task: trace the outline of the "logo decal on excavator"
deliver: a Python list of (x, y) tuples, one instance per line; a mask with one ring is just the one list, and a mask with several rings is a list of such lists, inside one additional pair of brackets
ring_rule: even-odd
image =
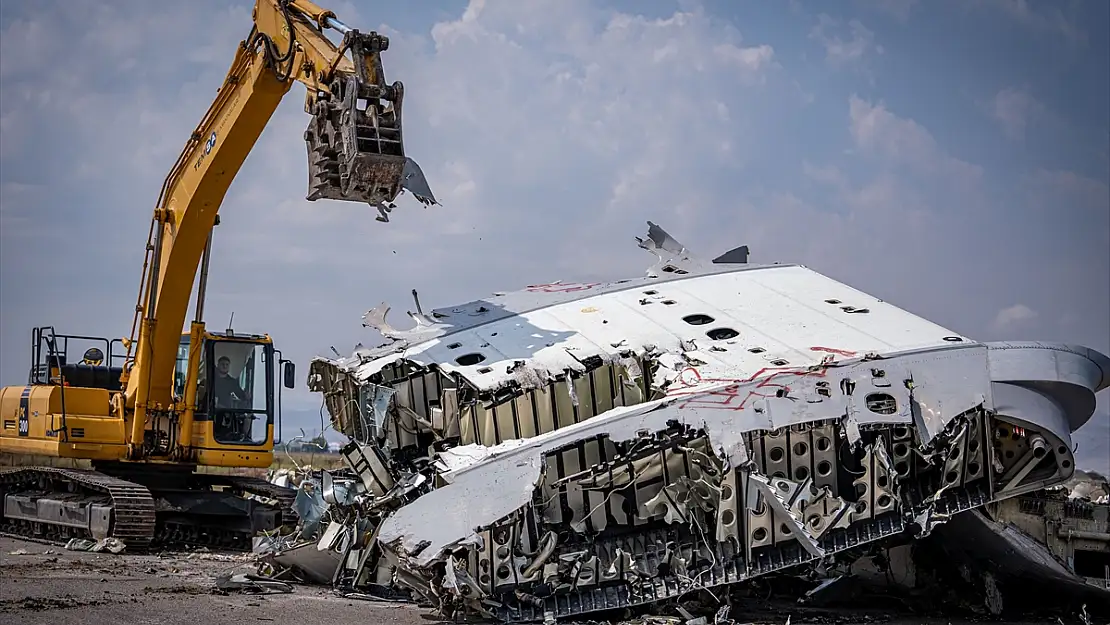
[(206, 157), (212, 150), (215, 146), (217, 141), (217, 135), (216, 131), (213, 131), (204, 145), (203, 153), (197, 159), (194, 165), (194, 170), (199, 169)]
[(21, 392), (20, 401), (18, 409), (18, 434), (21, 438), (29, 436), (29, 428), (28, 405), (31, 388), (28, 386)]

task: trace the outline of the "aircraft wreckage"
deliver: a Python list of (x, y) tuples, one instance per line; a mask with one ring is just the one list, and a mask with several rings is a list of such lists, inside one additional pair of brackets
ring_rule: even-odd
[[(799, 265), (749, 263), (746, 246), (705, 262), (649, 221), (649, 236), (638, 241), (659, 259), (644, 277), (605, 283), (549, 283), (425, 313), (416, 299), (415, 328), (401, 332), (387, 325), (385, 304), (363, 318), (390, 341), (341, 360), (318, 358), (310, 365), (309, 388), (322, 393), (335, 428), (353, 439), (343, 452), (357, 477), (352, 484), (364, 514), (337, 558), (349, 572), (409, 588), (449, 613), (470, 612), (512, 623), (573, 620), (587, 613), (651, 603), (796, 567), (825, 565), (862, 547), (906, 534), (920, 537), (958, 513), (1063, 483), (1075, 472), (1072, 435), (1093, 414), (1096, 393), (1110, 386), (1110, 358), (1089, 348), (1064, 344), (975, 341)], [(325, 482), (323, 497), (337, 501), (334, 486)], [(333, 522), (330, 545), (344, 529)]]

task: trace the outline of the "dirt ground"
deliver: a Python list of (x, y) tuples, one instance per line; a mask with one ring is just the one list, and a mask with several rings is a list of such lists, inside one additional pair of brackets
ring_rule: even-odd
[[(221, 625), (325, 623), (336, 625), (432, 625), (443, 622), (431, 610), (409, 604), (351, 600), (336, 596), (327, 589), (296, 585), (293, 593), (259, 596), (216, 591), (214, 579), (227, 572), (255, 572), (250, 554), (225, 554), (208, 552), (155, 555), (119, 555), (72, 552), (59, 547), (0, 537), (0, 623), (15, 625), (82, 625), (89, 623), (172, 625)], [(932, 618), (879, 611), (829, 612), (806, 611), (786, 604), (777, 609), (764, 606), (748, 615), (732, 614), (741, 622), (782, 625), (789, 616), (791, 625), (820, 625), (860, 623), (885, 623), (889, 625), (958, 625), (987, 621)], [(1080, 623), (1079, 619), (1052, 620), (1043, 623)]]
[(0, 537), (0, 623), (15, 625), (83, 625), (88, 623), (221, 625), (327, 623), (337, 624), (426, 625), (442, 622), (425, 609), (406, 604), (349, 600), (334, 595), (327, 589), (297, 586), (292, 594), (257, 596), (216, 592), (213, 579), (226, 572), (255, 572), (250, 556), (209, 553), (157, 555), (119, 555), (73, 552), (54, 546)]

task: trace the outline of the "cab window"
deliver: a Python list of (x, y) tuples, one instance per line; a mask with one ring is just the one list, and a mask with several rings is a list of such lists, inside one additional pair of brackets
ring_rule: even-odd
[(271, 382), (269, 355), (265, 345), (231, 341), (216, 341), (212, 343), (210, 375), (205, 386), (209, 398), (210, 415), (213, 422), (217, 442), (227, 444), (239, 443), (258, 444), (266, 442), (268, 434), (270, 386)]

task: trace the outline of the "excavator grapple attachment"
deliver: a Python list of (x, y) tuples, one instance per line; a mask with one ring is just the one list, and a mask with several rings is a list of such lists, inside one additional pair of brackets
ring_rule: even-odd
[(324, 199), (363, 202), (379, 207), (379, 221), (388, 221), (388, 213), (393, 207), (392, 201), (405, 189), (426, 205), (437, 203), (419, 166), (404, 154), (401, 121), (403, 83), (385, 84), (379, 53), (388, 47), (388, 38), (375, 33), (363, 34), (352, 30), (344, 36), (355, 62), (356, 73), (338, 76), (330, 87), (331, 94), (317, 98), (311, 111), (312, 117), (304, 134), (309, 160), (309, 189), (306, 200)]

